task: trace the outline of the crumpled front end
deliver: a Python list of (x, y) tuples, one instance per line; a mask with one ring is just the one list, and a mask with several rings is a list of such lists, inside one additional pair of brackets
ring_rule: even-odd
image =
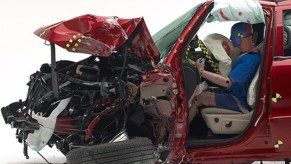
[(49, 26), (42, 27), (35, 31), (36, 35), (45, 40), (53, 43), (71, 52), (76, 52), (90, 54), (98, 56), (102, 56), (107, 57), (124, 45), (126, 44), (129, 50), (134, 55), (142, 59), (146, 59), (158, 61), (160, 59), (159, 52), (153, 41), (149, 32), (147, 28), (143, 18), (138, 18), (126, 19), (115, 17), (111, 17), (88, 15), (84, 15), (69, 20), (60, 22)]
[[(158, 74), (153, 70), (157, 70), (155, 64), (160, 59), (160, 55), (142, 18), (122, 19), (115, 17), (105, 17), (90, 15), (84, 15), (75, 18), (38, 29), (35, 34), (50, 43), (52, 54), (52, 63), (45, 63), (41, 65), (40, 69), (31, 75), (28, 84), (28, 92), (25, 100), (13, 103), (1, 109), (5, 123), (17, 129), (16, 135), (19, 142), (24, 143), (24, 155), (28, 158), (27, 147), (39, 152), (47, 145), (51, 146), (55, 145), (64, 155), (73, 149), (82, 147), (127, 140), (134, 137), (147, 137), (156, 145), (166, 140), (170, 124), (172, 105), (172, 97), (173, 79), (170, 71), (161, 69)], [(61, 60), (55, 62), (55, 44), (71, 52), (92, 54), (85, 59), (78, 61)], [(143, 80), (152, 83), (146, 86)], [(152, 74), (150, 79), (146, 77), (148, 73)], [(149, 95), (156, 95), (156, 99)], [(160, 85), (161, 89), (155, 90)]]

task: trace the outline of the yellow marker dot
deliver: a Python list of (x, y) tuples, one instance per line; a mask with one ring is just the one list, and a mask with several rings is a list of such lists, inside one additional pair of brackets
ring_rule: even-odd
[(274, 102), (277, 102), (277, 99), (276, 98), (272, 98), (273, 103)]
[(74, 35), (73, 37), (75, 40), (76, 36), (76, 35)]
[(76, 51), (76, 49), (74, 48), (72, 48), (72, 51)]
[(71, 39), (68, 41), (71, 43), (74, 41)]
[(276, 144), (273, 146), (276, 148), (280, 148), (281, 145), (283, 145), (283, 141), (279, 140), (278, 140)]
[(78, 45), (78, 43), (74, 43), (76, 44), (73, 46), (77, 47)]
[(78, 42), (81, 42), (81, 39), (78, 39)]
[(70, 44), (66, 44), (66, 47), (69, 48), (70, 46)]

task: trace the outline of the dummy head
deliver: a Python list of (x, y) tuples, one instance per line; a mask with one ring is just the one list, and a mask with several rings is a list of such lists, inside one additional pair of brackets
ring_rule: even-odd
[(240, 22), (241, 23), (237, 23), (232, 26), (231, 30), (231, 34), (230, 39), (234, 47), (242, 46), (241, 45), (244, 38), (251, 37), (252, 35), (252, 29), (251, 25), (246, 23)]

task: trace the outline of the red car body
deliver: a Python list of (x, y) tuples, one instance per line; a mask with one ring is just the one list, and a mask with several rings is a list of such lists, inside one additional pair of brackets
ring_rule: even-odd
[(137, 39), (132, 42), (134, 42), (129, 49), (133, 52), (139, 57), (143, 59), (159, 60), (159, 54), (158, 50), (154, 44), (146, 26), (143, 18), (124, 19), (115, 17), (108, 17), (89, 15), (84, 15), (65, 21), (61, 22), (48, 26), (43, 27), (35, 31), (36, 35), (65, 49), (71, 52), (80, 52), (87, 53), (99, 56), (109, 56), (113, 51), (117, 49), (126, 42), (127, 38), (136, 30), (138, 25), (141, 30)]
[[(260, 160), (269, 161), (284, 160), (288, 161), (291, 157), (291, 131), (289, 127), (291, 124), (291, 82), (291, 58), (284, 50), (284, 25), (283, 21), (284, 11), (291, 10), (291, 1), (276, 2), (272, 0), (259, 1), (265, 13), (266, 28), (265, 31), (262, 67), (259, 80), (256, 108), (250, 123), (247, 128), (240, 134), (224, 142), (194, 146), (188, 140), (189, 133), (188, 108), (184, 84), (185, 78), (183, 77), (182, 54), (184, 54), (185, 48), (191, 39), (196, 33), (205, 19), (213, 7), (215, 1), (211, 0), (200, 4), (200, 7), (181, 33), (163, 62), (168, 71), (157, 66), (153, 71), (147, 72), (142, 75), (142, 82), (141, 86), (145, 88), (152, 85), (166, 85), (158, 83), (160, 79), (171, 77), (174, 85), (171, 88), (173, 93), (170, 99), (172, 106), (169, 136), (167, 140), (167, 147), (170, 151), (167, 157), (167, 161), (171, 163), (249, 163)], [(160, 56), (159, 51), (155, 45), (142, 18), (126, 19), (120, 19), (115, 23), (108, 23), (108, 20), (115, 21), (114, 17), (101, 17), (90, 15), (86, 15), (65, 21), (38, 29), (35, 34), (42, 38), (70, 51), (83, 52), (107, 57), (126, 42), (128, 36), (132, 35), (135, 31), (142, 30), (135, 39), (131, 40), (132, 44), (128, 47), (130, 52), (145, 60), (152, 60), (153, 67)], [(97, 122), (99, 118), (97, 118), (90, 124), (92, 129)], [(88, 138), (92, 136), (89, 125)], [(60, 133), (63, 129), (57, 129)]]

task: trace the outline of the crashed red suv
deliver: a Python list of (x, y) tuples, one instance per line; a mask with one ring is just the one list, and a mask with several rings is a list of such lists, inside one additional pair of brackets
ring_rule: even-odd
[[(18, 141), (24, 143), (24, 155), (28, 157), (27, 147), (39, 152), (43, 147), (55, 145), (67, 157), (67, 163), (249, 163), (260, 160), (285, 160), (288, 164), (291, 157), (291, 132), (289, 128), (291, 121), (291, 89), (290, 85), (291, 77), (291, 1), (272, 0), (259, 2), (250, 0), (242, 1), (231, 0), (219, 1), (210, 0), (197, 5), (153, 36), (150, 35), (143, 18), (124, 19), (116, 17), (108, 17), (85, 15), (37, 29), (34, 34), (47, 41), (51, 48), (51, 62), (42, 64), (39, 70), (32, 74), (28, 83), (29, 88), (26, 100), (12, 103), (1, 110), (5, 122), (16, 128)], [(223, 73), (222, 67), (231, 67), (231, 61), (236, 59), (232, 56), (227, 56), (222, 52), (217, 53), (212, 49), (222, 45), (213, 43), (209, 33), (220, 35), (218, 24), (229, 27), (229, 23), (238, 21), (246, 22), (252, 24), (254, 36), (253, 40), (263, 59), (248, 91), (248, 102), (253, 111), (245, 113), (235, 112), (225, 109), (202, 107), (197, 117), (189, 124), (188, 119), (188, 108), (197, 88), (206, 83), (208, 87), (219, 87), (200, 77), (195, 67), (196, 58), (206, 57), (206, 69), (218, 73)], [(91, 54), (87, 58), (76, 62), (65, 60), (56, 61), (55, 44), (71, 52)]]

